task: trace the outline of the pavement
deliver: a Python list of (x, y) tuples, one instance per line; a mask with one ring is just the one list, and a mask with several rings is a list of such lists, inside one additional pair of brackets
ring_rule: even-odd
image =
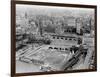
[(43, 72), (40, 70), (40, 66), (38, 65), (33, 64), (31, 63), (27, 63), (19, 61), (16, 61), (16, 73), (22, 73), (35, 72)]

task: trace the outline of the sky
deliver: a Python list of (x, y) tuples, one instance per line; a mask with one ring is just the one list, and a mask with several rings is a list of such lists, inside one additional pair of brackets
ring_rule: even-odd
[(74, 7), (76, 8), (70, 7), (63, 7), (49, 6), (35, 5), (19, 4), (16, 4), (16, 12), (19, 13), (24, 13), (25, 12), (35, 14), (56, 14), (63, 15), (61, 14), (65, 15), (63, 14), (68, 15), (72, 15), (76, 16), (81, 14), (82, 15), (94, 15), (94, 9), (90, 8), (92, 9), (88, 8), (78, 8)]

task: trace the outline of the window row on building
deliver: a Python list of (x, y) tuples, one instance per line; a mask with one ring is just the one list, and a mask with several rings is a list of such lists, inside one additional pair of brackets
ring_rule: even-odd
[(57, 47), (50, 47), (47, 49), (53, 49), (63, 51), (71, 50), (69, 48), (65, 48)]
[(77, 41), (77, 38), (73, 38), (65, 37), (54, 36), (51, 38), (55, 39), (59, 39), (66, 40), (71, 40), (69, 41), (73, 40), (71, 41)]

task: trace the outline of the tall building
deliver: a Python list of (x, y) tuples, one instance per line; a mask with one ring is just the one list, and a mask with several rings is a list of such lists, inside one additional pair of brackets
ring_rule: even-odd
[(64, 31), (62, 27), (62, 24), (60, 23), (58, 23), (56, 28), (55, 31), (56, 34), (60, 34), (60, 35), (64, 33)]
[(76, 21), (76, 29), (77, 27), (76, 31), (79, 35), (81, 32), (82, 25), (82, 21), (81, 18), (77, 18)]
[(74, 17), (69, 17), (68, 16), (67, 21), (68, 26), (71, 26), (76, 27), (76, 23), (75, 25), (76, 21), (76, 18)]

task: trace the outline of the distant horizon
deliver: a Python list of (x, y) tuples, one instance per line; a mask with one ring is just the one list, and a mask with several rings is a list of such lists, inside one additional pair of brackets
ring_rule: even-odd
[(17, 14), (21, 13), (25, 13), (25, 12), (33, 15), (37, 14), (37, 15), (41, 14), (39, 15), (43, 14), (41, 15), (47, 15), (45, 14), (50, 15), (60, 15), (64, 16), (62, 15), (67, 16), (68, 15), (69, 17), (69, 15), (73, 16), (77, 16), (75, 17), (80, 16), (85, 16), (83, 15), (89, 16), (93, 16), (94, 18), (93, 14), (94, 16), (94, 9), (87, 8), (83, 8), (69, 7), (63, 7), (49, 6), (44, 6), (40, 5), (42, 6), (38, 5), (30, 5), (16, 4), (16, 12)]

